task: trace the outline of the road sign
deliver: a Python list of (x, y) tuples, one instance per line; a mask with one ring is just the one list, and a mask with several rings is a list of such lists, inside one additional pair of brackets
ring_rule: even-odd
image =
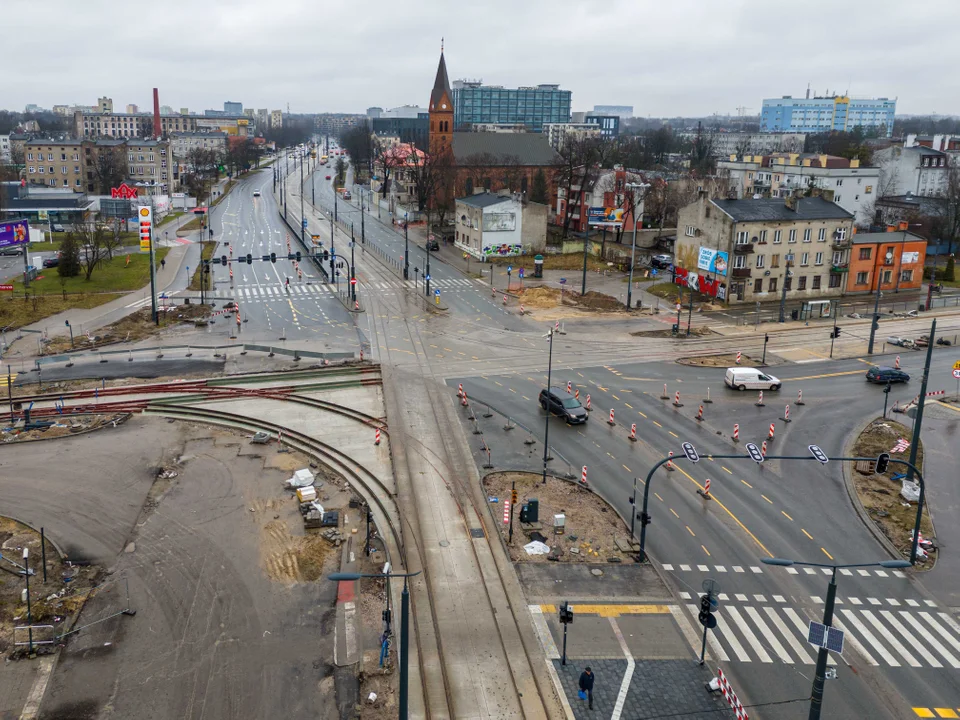
[[(954, 369), (952, 372), (954, 378), (960, 379), (960, 369)], [(8, 288), (12, 289), (12, 286), (0, 286), (0, 290), (6, 289)]]
[(522, 268), (519, 268), (518, 273), (519, 278), (523, 279), (524, 277), (524, 268), (520, 267)]
[(438, 296), (440, 295), (440, 291), (439, 289), (435, 289), (434, 292), (435, 295)]
[(429, 281), (431, 279), (431, 275), (427, 274), (426, 274), (424, 279), (427, 281)]
[(11, 284), (3, 284), (1, 285), (0, 286), (0, 291), (13, 291), (15, 287)]
[(508, 265), (507, 269), (507, 273), (510, 274), (512, 271), (512, 265)]
[(815, 445), (808, 445), (808, 449), (815, 459), (817, 459), (820, 463), (825, 465), (829, 462), (829, 458), (823, 452), (819, 446)]
[(652, 269), (651, 272), (651, 276), (655, 276), (654, 277), (658, 275), (658, 270), (656, 269)]
[(684, 453), (689, 460), (694, 463), (698, 462), (700, 458), (694, 446), (689, 442), (684, 442), (681, 446)]
[(960, 360), (959, 360), (954, 363), (953, 368), (955, 370), (960, 370)]
[(844, 642), (844, 632), (836, 628), (827, 626), (810, 620), (807, 640), (811, 644), (818, 647), (822, 647), (842, 655)]
[(358, 281), (357, 280), (356, 278), (351, 278), (350, 283), (352, 285), (356, 285)]
[(567, 280), (566, 278), (560, 278), (558, 282), (562, 285), (566, 284)]
[(762, 453), (758, 447), (755, 443), (746, 443), (745, 448), (752, 459), (758, 464), (764, 462), (764, 457)]

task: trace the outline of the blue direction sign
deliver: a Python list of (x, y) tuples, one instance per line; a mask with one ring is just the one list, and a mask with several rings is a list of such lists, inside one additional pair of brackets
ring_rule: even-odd
[(507, 272), (508, 274), (512, 272), (512, 265), (508, 265), (507, 270)]
[(426, 275), (425, 276), (425, 280), (429, 281), (431, 278), (432, 277), (428, 274)]
[(651, 271), (651, 275), (654, 276), (654, 277), (658, 275), (658, 270), (656, 269), (652, 269)]
[(302, 221), (302, 226), (305, 230), (308, 226), (308, 222), (306, 218), (303, 218)]
[(560, 278), (559, 281), (561, 285), (566, 284), (567, 280), (566, 278)]
[(524, 268), (520, 267), (522, 268), (519, 268), (518, 273), (519, 278), (523, 279), (524, 277)]
[(435, 289), (434, 292), (435, 295), (438, 296), (440, 295), (440, 291), (439, 289)]

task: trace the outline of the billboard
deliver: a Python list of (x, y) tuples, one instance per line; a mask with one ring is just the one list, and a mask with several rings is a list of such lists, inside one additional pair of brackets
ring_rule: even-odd
[(0, 224), (0, 248), (21, 245), (26, 245), (29, 239), (29, 229), (27, 220), (16, 220), (11, 222)]
[(699, 292), (704, 295), (722, 300), (726, 300), (726, 285), (717, 280), (712, 280), (703, 275), (678, 267), (675, 270), (675, 283), (681, 286), (691, 288)]
[(623, 226), (623, 217), (624, 211), (622, 208), (604, 207), (590, 207), (588, 210), (588, 224), (592, 226), (596, 226), (612, 228), (619, 228)]
[(493, 232), (516, 231), (516, 213), (484, 213), (482, 219), (482, 232)]
[(707, 272), (719, 275), (726, 276), (729, 265), (729, 257), (727, 252), (723, 251), (719, 251), (701, 246), (699, 249), (698, 262), (698, 268)]

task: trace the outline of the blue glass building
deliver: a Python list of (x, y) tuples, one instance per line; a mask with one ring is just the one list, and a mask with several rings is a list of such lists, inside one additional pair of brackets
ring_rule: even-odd
[(533, 131), (540, 132), (544, 123), (569, 122), (571, 109), (571, 91), (559, 89), (559, 85), (543, 84), (537, 86), (508, 89), (501, 86), (484, 86), (480, 82), (464, 81), (455, 81), (452, 88), (454, 109), (454, 126), (456, 130), (467, 130), (472, 124), (481, 123), (523, 124)]
[(851, 131), (858, 126), (865, 129), (878, 128), (885, 137), (892, 137), (896, 101), (885, 98), (863, 99), (840, 96), (805, 98), (784, 97), (776, 99), (764, 99), (760, 119), (760, 131), (765, 132), (787, 132), (818, 133), (834, 131)]

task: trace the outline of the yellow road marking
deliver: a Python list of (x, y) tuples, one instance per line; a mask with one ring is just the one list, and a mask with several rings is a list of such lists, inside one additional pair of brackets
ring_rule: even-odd
[(639, 411), (638, 410), (638, 414), (644, 418), (646, 419), (647, 417), (643, 412)]
[(679, 438), (679, 436), (675, 433), (672, 431), (668, 431), (669, 434), (677, 438)]
[(804, 380), (808, 380), (825, 378), (843, 376), (861, 374), (861, 370), (857, 370), (853, 371), (847, 371), (808, 376), (793, 378), (788, 378), (791, 382)]
[(833, 556), (822, 547), (821, 548), (822, 552), (831, 560), (834, 560)]
[(707, 550), (705, 546), (701, 544), (701, 547), (708, 556), (711, 556), (710, 552)]
[(733, 474), (729, 469), (724, 466), (721, 466), (722, 469), (729, 474)]
[(662, 425), (656, 421), (652, 421), (656, 426), (662, 428)]
[(670, 512), (674, 514), (677, 519), (679, 519), (679, 516), (673, 508), (670, 508)]
[(871, 366), (877, 366), (877, 364), (869, 361), (862, 358), (855, 358), (859, 361)]
[(625, 466), (627, 465), (622, 465), (623, 468), (628, 472), (632, 472), (629, 467)]
[(929, 709), (925, 707), (914, 707), (913, 710), (918, 717), (923, 718), (936, 718), (935, 714)]
[(801, 528), (802, 531), (808, 538), (809, 539), (813, 540), (813, 538), (805, 529)]
[[(666, 605), (646, 604), (572, 604), (571, 606), (575, 613), (598, 615), (602, 617), (617, 617), (621, 615), (636, 614), (670, 614), (670, 608)], [(542, 604), (540, 607), (543, 613), (557, 613), (557, 606), (550, 604)]]
[(627, 408), (632, 409), (633, 409), (633, 406), (628, 403), (624, 403)]
[(621, 399), (616, 395), (611, 393), (611, 395), (614, 399), (619, 401)]
[(581, 373), (579, 372), (577, 373), (579, 377), (584, 378), (585, 376)]
[(511, 392), (516, 394), (517, 391), (512, 388), (508, 388), (510, 392)]
[(749, 488), (753, 488), (752, 484), (751, 486), (747, 481), (741, 479), (741, 482)]
[(655, 496), (662, 502), (663, 502), (663, 499), (659, 494), (655, 492)]
[(687, 524), (685, 527), (691, 535), (695, 537), (695, 533), (692, 530)]
[(942, 407), (948, 408), (956, 412), (960, 413), (960, 408), (954, 406), (950, 404), (946, 403), (942, 401), (937, 401), (937, 404)]
[(522, 398), (527, 401), (531, 401), (529, 400), (531, 399), (524, 395), (522, 395)]
[(761, 494), (761, 497), (768, 502), (768, 503), (773, 504), (771, 500), (765, 496), (766, 495)]
[(781, 512), (786, 518), (792, 522), (793, 520), (793, 519), (789, 514), (784, 511), (781, 511)]
[(497, 386), (503, 387), (503, 385), (498, 381), (494, 381)]

